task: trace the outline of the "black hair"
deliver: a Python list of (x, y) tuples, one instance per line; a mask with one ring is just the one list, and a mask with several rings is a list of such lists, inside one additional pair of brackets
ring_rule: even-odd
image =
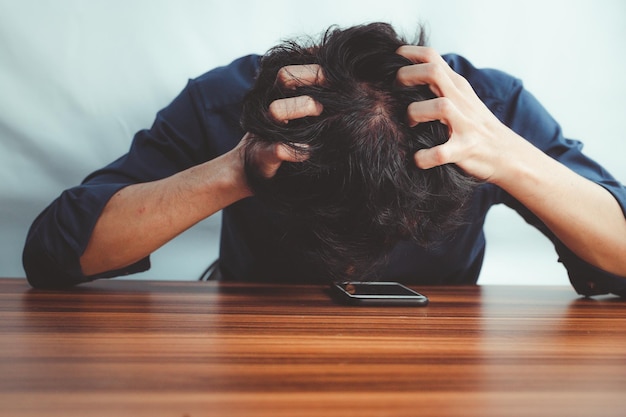
[[(401, 46), (407, 44), (389, 24), (374, 23), (343, 29), (332, 27), (328, 29), (319, 40), (287, 41), (270, 50), (263, 58), (256, 83), (245, 99), (241, 126), (253, 135), (245, 150), (247, 181), (257, 197), (286, 216), (293, 244), (315, 262), (318, 270), (331, 280), (354, 275), (371, 277), (398, 240), (412, 240), (424, 246), (437, 242), (462, 223), (464, 206), (476, 183), (454, 165), (445, 165), (426, 170), (415, 167), (414, 156), (415, 151), (444, 143), (448, 138), (448, 127), (438, 122), (421, 123), (410, 128), (407, 118), (407, 107), (412, 102), (435, 98), (428, 86), (402, 87), (395, 82), (398, 69), (413, 63), (395, 52)], [(305, 162), (284, 162), (273, 178), (265, 178), (257, 171), (253, 156), (254, 148), (263, 143), (283, 143), (309, 155)], [(322, 114), (279, 123), (269, 113), (269, 106), (275, 99), (307, 95), (323, 105)], [(283, 66), (295, 64), (320, 64), (324, 75), (324, 83), (287, 88), (277, 81), (277, 73)], [(424, 43), (424, 31), (420, 30), (418, 45)]]

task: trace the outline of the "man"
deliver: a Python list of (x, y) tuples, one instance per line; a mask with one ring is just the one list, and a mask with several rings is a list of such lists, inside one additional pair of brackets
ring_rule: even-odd
[[(476, 283), (485, 247), (482, 225), (489, 206), (500, 203), (511, 206), (552, 240), (577, 292), (588, 295), (610, 292), (626, 295), (626, 189), (594, 162), (582, 155), (580, 143), (563, 138), (559, 126), (518, 81), (498, 71), (477, 69), (455, 54), (443, 57), (423, 45), (406, 45), (387, 24), (374, 24), (341, 30), (332, 28), (317, 45), (284, 44), (259, 61), (259, 56), (248, 56), (193, 80), (169, 106), (159, 113), (152, 128), (138, 133), (128, 154), (88, 177), (81, 186), (66, 191), (35, 220), (24, 248), (24, 266), (32, 286), (56, 287), (145, 270), (150, 253), (194, 224), (223, 208), (223, 220), (219, 268), (223, 279), (305, 281), (364, 275), (418, 284)], [(361, 115), (354, 111), (358, 99), (372, 103)]]

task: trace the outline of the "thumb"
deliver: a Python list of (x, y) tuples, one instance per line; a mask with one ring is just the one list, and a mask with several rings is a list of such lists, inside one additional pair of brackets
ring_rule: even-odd
[(303, 162), (309, 158), (309, 152), (308, 154), (309, 146), (306, 144), (292, 144), (292, 146), (285, 144), (275, 144), (274, 147), (274, 154), (277, 160), (283, 162)]
[(283, 162), (301, 162), (306, 160), (309, 158), (308, 149), (308, 145), (302, 144), (298, 144), (294, 147), (281, 143), (270, 145), (264, 149), (265, 155), (264, 162), (259, 167), (260, 171), (265, 178), (270, 178), (274, 176)]

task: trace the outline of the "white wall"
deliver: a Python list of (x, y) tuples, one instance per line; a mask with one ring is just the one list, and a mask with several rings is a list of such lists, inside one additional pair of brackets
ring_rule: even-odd
[[(76, 184), (87, 174), (125, 152), (136, 130), (149, 126), (156, 111), (168, 103), (188, 79), (249, 52), (261, 53), (282, 39), (304, 33), (318, 33), (331, 24), (348, 25), (379, 20), (391, 22), (410, 38), (417, 22), (425, 22), (431, 30), (431, 44), (442, 52), (460, 52), (478, 65), (503, 69), (523, 79), (526, 85), (562, 123), (566, 135), (584, 140), (588, 154), (599, 160), (622, 181), (626, 178), (622, 121), (626, 112), (626, 60), (622, 58), (626, 40), (626, 2), (618, 0), (554, 1), (457, 0), (305, 1), (95, 0), (0, 0), (0, 276), (22, 276), (21, 251), (26, 231), (33, 218), (64, 189)], [(488, 219), (489, 246), (481, 283), (567, 283), (566, 275), (548, 242), (506, 209), (496, 208)], [(161, 279), (194, 279), (216, 254), (218, 218), (203, 222), (153, 255), (153, 269), (142, 277)]]

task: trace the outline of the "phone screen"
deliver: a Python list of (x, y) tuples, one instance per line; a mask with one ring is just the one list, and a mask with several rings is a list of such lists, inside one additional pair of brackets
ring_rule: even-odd
[(362, 282), (345, 281), (341, 282), (335, 282), (332, 287), (335, 294), (342, 302), (350, 304), (377, 305), (419, 305), (423, 306), (428, 304), (428, 298), (425, 296), (397, 282)]

